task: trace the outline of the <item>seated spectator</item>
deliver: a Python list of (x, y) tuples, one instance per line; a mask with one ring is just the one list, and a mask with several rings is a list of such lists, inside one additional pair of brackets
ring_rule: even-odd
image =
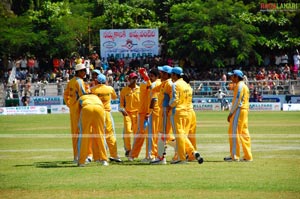
[(256, 80), (259, 81), (260, 80), (264, 80), (265, 78), (265, 76), (260, 70), (256, 76)]
[(271, 94), (270, 91), (271, 91), (270, 87), (267, 83), (266, 81), (263, 82), (263, 86), (262, 89), (263, 87), (263, 92), (266, 94)]
[(271, 75), (272, 80), (279, 80), (279, 75), (275, 72), (277, 71), (273, 71)]
[(210, 86), (208, 85), (206, 84), (208, 83), (204, 83), (200, 91), (200, 95), (212, 95), (212, 90)]
[(28, 95), (27, 94), (26, 92), (25, 95), (22, 97), (21, 101), (23, 105), (24, 106), (28, 106), (30, 101), (30, 99)]

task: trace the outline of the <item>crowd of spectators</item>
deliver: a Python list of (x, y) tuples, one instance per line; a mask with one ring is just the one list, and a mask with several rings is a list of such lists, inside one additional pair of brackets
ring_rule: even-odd
[[(89, 78), (91, 70), (99, 69), (107, 76), (108, 84), (114, 87), (118, 93), (123, 84), (125, 85), (127, 75), (133, 71), (137, 71), (140, 67), (144, 67), (149, 70), (158, 66), (167, 64), (171, 66), (178, 65), (182, 67), (186, 75), (190, 77), (191, 81), (199, 80), (200, 81), (212, 81), (221, 82), (215, 84), (211, 90), (208, 88), (212, 86), (205, 83), (197, 85), (196, 91), (203, 91), (211, 95), (220, 88), (224, 92), (228, 92), (226, 87), (227, 77), (227, 73), (235, 68), (241, 69), (247, 77), (249, 82), (249, 87), (253, 94), (256, 92), (261, 93), (267, 90), (266, 94), (275, 94), (280, 88), (284, 89), (285, 83), (291, 80), (295, 80), (299, 78), (299, 72), (298, 72), (300, 57), (299, 52), (295, 51), (292, 59), (284, 53), (278, 56), (266, 56), (262, 66), (231, 67), (217, 68), (201, 68), (194, 62), (186, 58), (181, 60), (173, 60), (169, 58), (163, 58), (159, 56), (138, 58), (122, 58), (118, 59), (110, 58), (101, 60), (96, 52), (92, 53), (89, 57), (83, 57), (76, 54), (70, 58), (54, 58), (50, 61), (43, 59), (38, 59), (34, 56), (22, 56), (15, 59), (8, 59), (6, 63), (1, 61), (0, 67), (6, 69), (2, 71), (1, 78), (8, 89), (11, 89), (14, 98), (18, 92), (18, 97), (22, 97), (26, 94), (33, 96), (46, 95), (47, 85), (53, 83), (57, 84), (58, 95), (62, 95), (64, 84), (70, 80), (74, 74), (75, 65), (79, 63), (84, 63), (89, 69), (87, 73)], [(13, 71), (14, 65), (16, 70), (14, 80), (9, 82), (9, 77)], [(235, 63), (230, 64), (235, 66)]]

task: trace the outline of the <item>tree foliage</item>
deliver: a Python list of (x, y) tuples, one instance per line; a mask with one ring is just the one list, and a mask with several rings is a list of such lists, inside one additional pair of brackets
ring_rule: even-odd
[[(244, 61), (253, 50), (253, 46), (256, 42), (256, 38), (254, 34), (258, 31), (256, 27), (239, 19), (239, 14), (247, 11), (247, 7), (240, 2), (234, 2), (230, 0), (221, 1), (209, 0), (204, 2), (200, 1), (194, 1), (191, 3), (185, 3), (174, 5), (171, 9), (171, 17), (173, 26), (169, 33), (169, 40), (170, 50), (175, 49), (177, 50), (169, 52), (177, 57), (183, 56), (188, 57), (192, 56), (192, 59), (198, 59), (206, 64), (213, 64), (219, 66), (224, 66), (223, 60), (228, 57), (236, 57), (238, 62)], [(179, 38), (178, 35), (182, 35)]]

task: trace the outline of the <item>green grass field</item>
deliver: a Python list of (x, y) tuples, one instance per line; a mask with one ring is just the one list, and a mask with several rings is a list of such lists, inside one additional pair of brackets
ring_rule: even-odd
[[(69, 122), (69, 114), (58, 115), (0, 116), (0, 177), (1, 181), (0, 190), (0, 198), (151, 198), (295, 198), (300, 199), (300, 112), (250, 112), (249, 119), (249, 128), (252, 139), (252, 149), (254, 161), (249, 163), (243, 162), (223, 162), (223, 157), (227, 156), (229, 150), (227, 134), (228, 124), (226, 120), (228, 112), (197, 112), (197, 132), (198, 150), (206, 161), (200, 166), (196, 161), (185, 165), (150, 165), (136, 161), (128, 162), (124, 156), (123, 143), (121, 134), (122, 130), (122, 119), (119, 113), (114, 113), (115, 124), (117, 133), (118, 151), (125, 163), (119, 164), (111, 164), (107, 167), (100, 166), (95, 163), (90, 163), (87, 167), (79, 168), (72, 162), (72, 155)], [(173, 155), (173, 150), (168, 148), (168, 162)], [(144, 159), (144, 148), (139, 158)]]

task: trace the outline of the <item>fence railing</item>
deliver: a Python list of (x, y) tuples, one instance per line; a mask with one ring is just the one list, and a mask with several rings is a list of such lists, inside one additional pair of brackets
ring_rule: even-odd
[[(261, 95), (270, 95), (289, 94), (291, 95), (300, 94), (300, 80), (273, 80), (269, 81), (249, 81), (248, 84), (251, 95), (255, 91)], [(194, 96), (201, 97), (210, 97), (215, 95), (220, 88), (227, 96), (231, 96), (234, 92), (230, 88), (230, 82), (214, 81), (191, 81), (190, 84), (193, 89)], [(59, 84), (53, 83), (46, 84), (43, 88), (39, 87), (33, 82), (28, 92), (30, 96), (62, 96), (67, 83), (63, 82)], [(26, 89), (20, 86), (17, 92), (13, 92), (11, 86), (4, 87), (5, 93), (4, 99), (17, 98), (22, 97), (26, 91)], [(114, 82), (113, 86), (118, 95), (122, 88), (126, 86), (126, 82)]]
[[(250, 93), (256, 92), (261, 95), (272, 95), (289, 94), (293, 95), (298, 94), (300, 94), (300, 80), (270, 80), (266, 81), (248, 81), (248, 85)], [(214, 81), (192, 81), (191, 84), (192, 87), (194, 92), (194, 96), (204, 96), (202, 97), (212, 96), (217, 93), (220, 88), (226, 95), (232, 96), (233, 92), (230, 88), (230, 82)]]

